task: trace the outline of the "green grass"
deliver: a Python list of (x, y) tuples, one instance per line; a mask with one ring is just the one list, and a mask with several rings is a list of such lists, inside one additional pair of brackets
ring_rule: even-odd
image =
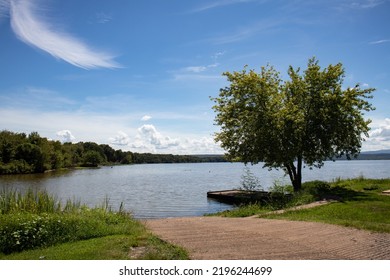
[(111, 235), (99, 238), (94, 238), (86, 240), (65, 243), (54, 246), (5, 255), (0, 253), (0, 259), (15, 260), (38, 260), (42, 259), (47, 260), (131, 260), (184, 260), (188, 259), (187, 252), (180, 248), (169, 244), (151, 235), (147, 234), (144, 236), (135, 237), (130, 235)]
[(270, 210), (260, 205), (255, 203), (250, 203), (252, 204), (246, 204), (232, 210), (226, 210), (222, 212), (210, 214), (206, 214), (205, 216), (210, 216), (231, 217), (245, 217), (266, 213), (270, 211)]
[(99, 207), (92, 209), (80, 204), (69, 201), (63, 206), (54, 198), (45, 192), (35, 192), (29, 191), (25, 193), (3, 191), (0, 195), (0, 259), (105, 259), (188, 259), (188, 255), (183, 249), (166, 243), (151, 234), (142, 224), (123, 211), (113, 213), (108, 206), (107, 200)]
[(334, 224), (368, 230), (378, 232), (386, 232), (390, 233), (390, 196), (381, 195), (381, 191), (390, 189), (390, 179), (367, 179), (359, 177), (355, 179), (340, 180), (339, 179), (329, 183), (319, 182), (310, 182), (306, 184), (304, 189), (300, 194), (295, 194), (293, 199), (282, 208), (286, 209), (290, 207), (326, 198), (336, 200), (337, 202), (309, 209), (290, 211), (280, 214), (270, 214), (271, 205), (251, 205), (243, 206), (233, 210), (220, 213), (217, 215), (234, 217), (243, 216), (258, 215), (263, 218), (296, 220), (303, 221), (310, 221)]

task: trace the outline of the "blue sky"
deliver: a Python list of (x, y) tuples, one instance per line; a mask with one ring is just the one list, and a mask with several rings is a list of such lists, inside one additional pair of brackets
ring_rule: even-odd
[(117, 149), (145, 152), (185, 154), (223, 152), (213, 140), (213, 133), (219, 130), (214, 124), (213, 103), (208, 96), (217, 96), (220, 88), (228, 84), (221, 74), (225, 71), (239, 71), (246, 65), (256, 70), (269, 63), (286, 77), (287, 66), (305, 67), (309, 58), (315, 55), (322, 66), (342, 62), (346, 70), (345, 88), (360, 83), (362, 87), (376, 87), (373, 103), (377, 110), (365, 115), (372, 119), (370, 138), (363, 144), (363, 150), (390, 149), (390, 23), (390, 0), (322, 0), (316, 1), (294, 0), (290, 1), (274, 0), (142, 0), (137, 1), (125, 0), (106, 1), (102, 0), (0, 0), (0, 128), (18, 132), (38, 131), (40, 135), (54, 140), (69, 141), (90, 141), (107, 144)]

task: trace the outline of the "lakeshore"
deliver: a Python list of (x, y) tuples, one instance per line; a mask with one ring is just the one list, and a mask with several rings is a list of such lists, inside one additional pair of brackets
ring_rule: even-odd
[[(115, 210), (123, 203), (124, 210), (131, 212), (134, 217), (139, 219), (198, 216), (206, 214), (219, 212), (235, 208), (235, 206), (223, 203), (207, 198), (207, 192), (242, 188), (242, 177), (245, 172), (245, 165), (241, 163), (184, 163), (182, 164), (156, 164), (104, 167), (97, 169), (81, 169), (62, 172), (52, 172), (44, 174), (14, 175), (0, 176), (0, 185), (5, 188), (24, 191), (30, 188), (37, 190), (44, 190), (64, 201), (69, 199), (81, 201), (91, 207), (99, 205), (107, 198), (111, 207)], [(385, 178), (390, 174), (390, 161), (384, 160), (377, 160), (373, 161), (348, 161), (326, 162), (322, 169), (304, 170), (304, 181), (318, 180), (329, 181), (340, 179), (363, 177), (376, 179)], [(255, 176), (259, 178), (262, 188), (266, 191), (275, 184), (281, 185), (288, 184), (289, 180), (281, 170), (268, 171), (259, 164), (247, 166)]]
[[(277, 211), (269, 211), (270, 205), (258, 209), (253, 213), (239, 210), (229, 210), (212, 217), (185, 217), (144, 220), (137, 220), (124, 213), (115, 213), (107, 208), (92, 210), (77, 204), (68, 206), (66, 212), (62, 212), (60, 207), (47, 207), (58, 203), (49, 196), (39, 195), (43, 199), (37, 199), (31, 194), (26, 197), (12, 194), (1, 201), (9, 201), (8, 205), (2, 205), (1, 225), (7, 226), (1, 229), (4, 239), (1, 248), (20, 251), (17, 246), (31, 245), (30, 240), (39, 241), (29, 250), (7, 254), (0, 254), (0, 259), (170, 259), (390, 259), (390, 221), (388, 215), (390, 208), (390, 197), (381, 193), (390, 188), (390, 179), (377, 180), (357, 178), (352, 180), (342, 180), (325, 189), (338, 196), (339, 201), (318, 201), (308, 204), (303, 203), (302, 197), (306, 199), (309, 194), (318, 194), (318, 190), (324, 190), (323, 183), (308, 184), (306, 192), (294, 197), (293, 203), (302, 204), (291, 208), (291, 204)], [(235, 218), (235, 212), (244, 213), (247, 217)], [(56, 230), (60, 220), (62, 231)], [(49, 240), (54, 241), (53, 246), (47, 246)], [(21, 202), (12, 203), (13, 197)], [(34, 207), (35, 202), (43, 205)], [(46, 213), (48, 208), (54, 213)]]

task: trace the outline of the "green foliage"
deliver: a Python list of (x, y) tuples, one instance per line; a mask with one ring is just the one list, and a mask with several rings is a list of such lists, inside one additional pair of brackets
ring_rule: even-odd
[(345, 73), (341, 63), (330, 65), (322, 71), (317, 61), (313, 58), (308, 61), (307, 69), (302, 74), (299, 68), (295, 70), (290, 65), (288, 72), (290, 80), (282, 81), (278, 72), (272, 66), (262, 67), (260, 73), (245, 68), (242, 72), (224, 73), (231, 85), (220, 90), (219, 97), (211, 99), (216, 103), (213, 108), (217, 114), (215, 120), (217, 125), (221, 126), (221, 131), (216, 134), (215, 140), (220, 142), (222, 147), (227, 151), (230, 158), (252, 163), (265, 162), (264, 166), (270, 168), (282, 168), (289, 176), (295, 191), (300, 191), (302, 179), (302, 164), (312, 167), (321, 167), (326, 159), (345, 156), (349, 159), (359, 154), (363, 137), (368, 135), (370, 120), (365, 120), (363, 112), (373, 110), (372, 105), (365, 100), (371, 98), (372, 88), (362, 89), (357, 85), (352, 88), (343, 89), (343, 80)]
[(83, 154), (82, 166), (91, 167), (96, 167), (102, 163), (104, 162), (104, 160), (101, 155), (98, 151), (90, 150), (86, 152)]
[(117, 234), (124, 234), (132, 229), (133, 224), (130, 222), (129, 218), (124, 215), (102, 211), (101, 209), (81, 209), (78, 213), (34, 214), (14, 214), (0, 215), (1, 226), (0, 227), (0, 251), (7, 254), (13, 252), (18, 252), (29, 249), (41, 247), (45, 247), (60, 243), (87, 239)]
[(40, 173), (49, 170), (81, 166), (97, 166), (101, 164), (112, 163), (131, 163), (132, 153), (128, 152), (116, 151), (107, 145), (101, 145), (91, 142), (80, 142), (75, 144), (69, 143), (62, 144), (58, 141), (51, 141), (46, 138), (40, 137), (38, 133), (34, 132), (27, 136), (23, 133), (19, 134), (4, 130), (0, 132), (0, 174)]
[(25, 193), (3, 190), (0, 195), (0, 252), (9, 253), (44, 246), (48, 246), (59, 243), (85, 239), (109, 235), (115, 233), (125, 233), (132, 222), (129, 221), (129, 217), (123, 213), (112, 213), (105, 203), (101, 208), (90, 209), (85, 206), (75, 202), (69, 201), (63, 206), (56, 198), (50, 195), (45, 191), (34, 192), (30, 190)]
[[(91, 209), (77, 202), (69, 201), (63, 206), (57, 199), (46, 192), (34, 192), (30, 190), (23, 194), (19, 192), (3, 190), (0, 194), (0, 258), (13, 259), (37, 259), (43, 257), (51, 259), (126, 259), (130, 258), (145, 259), (188, 259), (187, 253), (183, 249), (166, 243), (151, 235), (140, 222), (133, 219), (125, 212), (111, 212), (107, 198), (101, 207)], [(140, 254), (133, 257), (130, 253), (133, 247), (141, 247), (146, 249)]]

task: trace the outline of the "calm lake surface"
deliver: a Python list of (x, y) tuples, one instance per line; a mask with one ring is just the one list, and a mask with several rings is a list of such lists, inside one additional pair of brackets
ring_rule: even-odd
[[(46, 190), (64, 201), (69, 198), (78, 200), (90, 206), (101, 205), (107, 197), (114, 210), (118, 208), (122, 201), (126, 210), (131, 211), (136, 218), (153, 218), (187, 216), (199, 216), (232, 208), (231, 205), (223, 204), (207, 198), (206, 193), (211, 190), (220, 190), (236, 188), (240, 187), (245, 168), (245, 164), (237, 163), (195, 163), (193, 164), (157, 164), (131, 165), (75, 170), (29, 175), (14, 175), (0, 176), (0, 187), (14, 189), (23, 191), (32, 188), (36, 190)], [(390, 178), (390, 161), (383, 160), (369, 161), (362, 160), (360, 161), (348, 161), (326, 162), (324, 168), (311, 170), (307, 168), (303, 170), (304, 181), (317, 180), (324, 180), (328, 181), (338, 178), (351, 178), (362, 176), (369, 178)], [(264, 189), (268, 189), (274, 182), (289, 183), (289, 180), (282, 171), (269, 171), (260, 165), (248, 166), (252, 172), (259, 178)]]

